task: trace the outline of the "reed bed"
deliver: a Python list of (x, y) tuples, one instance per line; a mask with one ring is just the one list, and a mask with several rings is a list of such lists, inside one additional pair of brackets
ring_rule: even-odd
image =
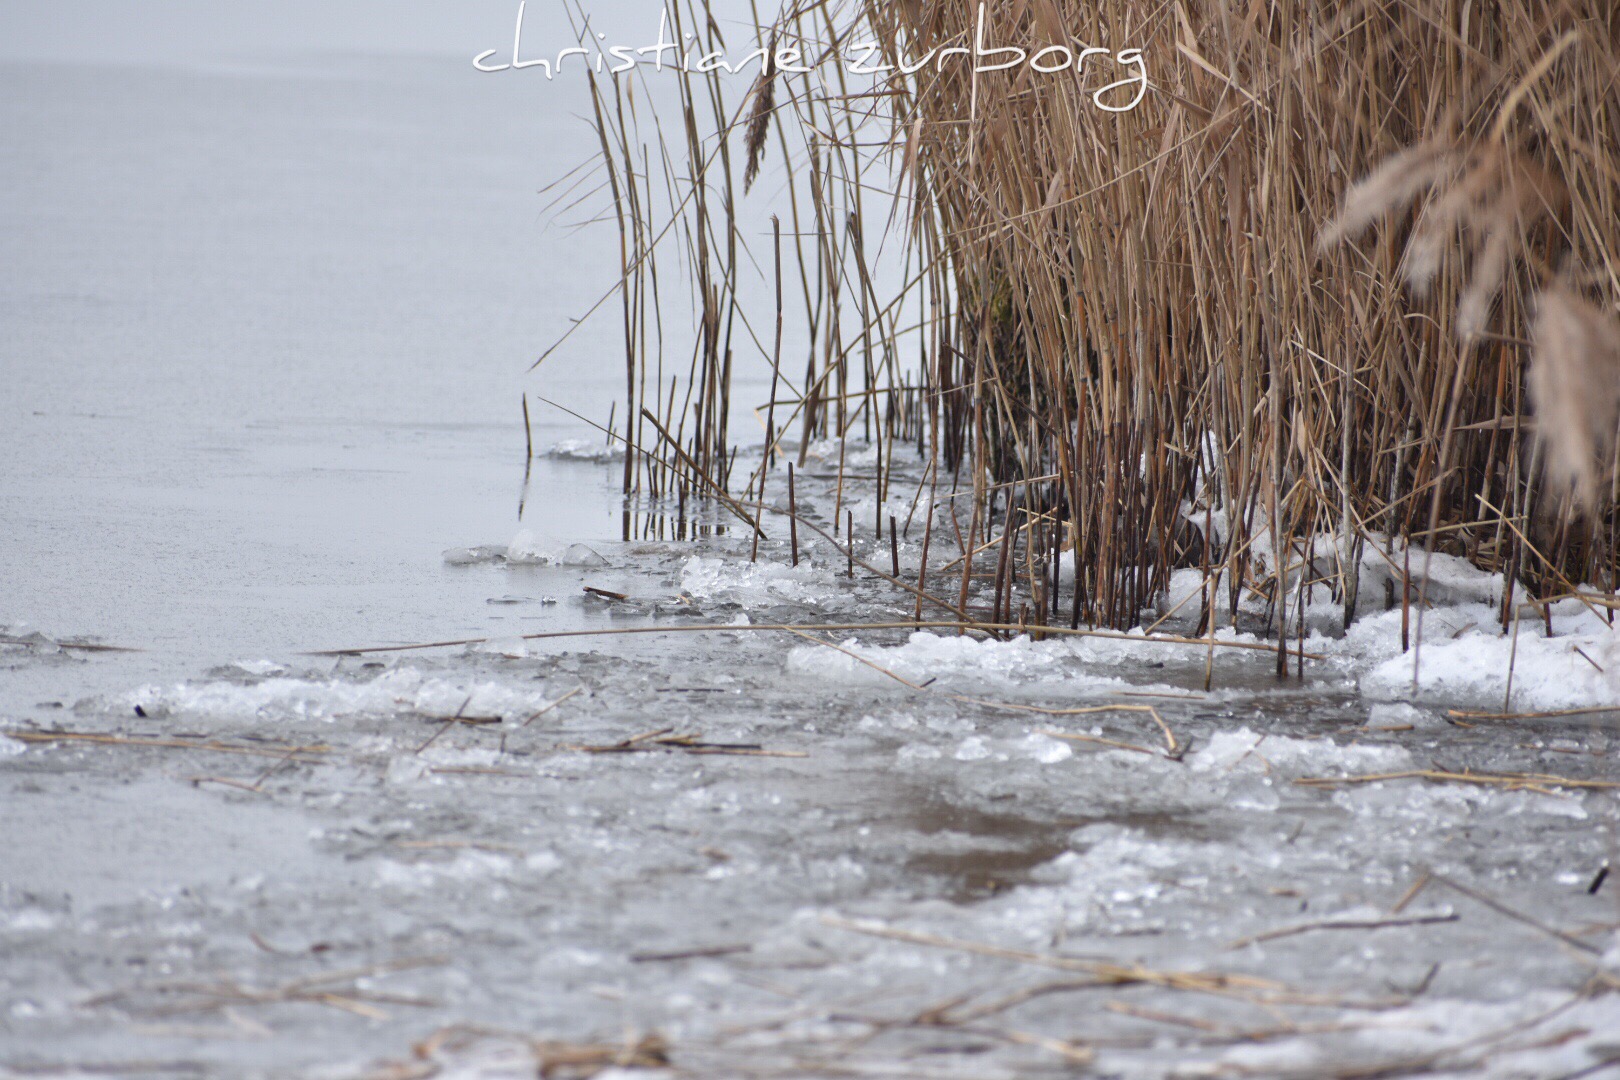
[[(1410, 551), (1452, 553), (1505, 576), (1503, 626), (1522, 600), (1617, 585), (1620, 380), (1620, 12), (1607, 0), (1364, 0), (1354, 3), (1097, 0), (876, 0), (851, 6), (808, 4), (756, 19), (756, 48), (799, 47), (814, 72), (680, 74), (679, 118), (639, 110), (632, 76), (591, 75), (624, 276), (615, 294), (624, 331), (627, 407), (610, 435), (625, 442), (624, 491), (653, 501), (706, 497), (759, 505), (779, 454), (824, 438), (876, 445), (878, 506), (894, 484), (893, 463), (915, 453), (930, 491), (971, 491), (957, 545), (995, 563), (994, 623), (1137, 626), (1181, 567), (1204, 571), (1199, 634), (1258, 604), (1279, 641), (1302, 629), (1305, 605), (1331, 595), (1347, 622), (1370, 605), (1415, 604)], [(1136, 109), (1106, 110), (1132, 96), (1106, 55), (1060, 74), (916, 60), (975, 42), (981, 10), (995, 47), (1140, 49), (1149, 85)], [(762, 464), (735, 474), (732, 384), (739, 354), (771, 365)], [(660, 293), (675, 279), (691, 289), (696, 316), (690, 342), (661, 321)], [(852, 40), (871, 39), (891, 71), (861, 80), (837, 57)], [(727, 45), (712, 10), (688, 2), (675, 21), (715, 50)], [(771, 200), (776, 221), (766, 250), (739, 224), (744, 198)], [(1362, 565), (1389, 566), (1377, 596), (1363, 595)], [(763, 279), (762, 304), (745, 303), (747, 279)], [(658, 273), (673, 246), (681, 274)], [(832, 531), (858, 527), (835, 507)]]

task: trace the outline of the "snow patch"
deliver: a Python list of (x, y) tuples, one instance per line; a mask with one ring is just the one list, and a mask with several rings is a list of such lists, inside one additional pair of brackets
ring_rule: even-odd
[[(1376, 699), (1397, 699), (1412, 696), (1414, 665), (1418, 673), (1417, 698), (1515, 711), (1620, 706), (1620, 636), (1603, 620), (1572, 601), (1554, 605), (1553, 636), (1547, 638), (1542, 621), (1520, 623), (1517, 634), (1501, 634), (1494, 607), (1477, 605), (1431, 612), (1425, 617), (1422, 648), (1400, 654), (1397, 638), (1379, 643), (1387, 657), (1374, 663), (1360, 681), (1363, 694)], [(1399, 612), (1392, 612), (1352, 628), (1352, 637), (1363, 640), (1381, 632), (1398, 634)]]

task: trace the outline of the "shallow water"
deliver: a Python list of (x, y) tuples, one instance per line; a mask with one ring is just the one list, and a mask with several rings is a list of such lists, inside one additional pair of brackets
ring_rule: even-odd
[[(1614, 883), (1588, 891), (1614, 849), (1615, 803), (1608, 791), (1514, 791), (1403, 780), (1327, 789), (1294, 780), (1436, 768), (1614, 779), (1610, 730), (1570, 721), (1453, 726), (1439, 705), (1374, 707), (1359, 695), (1354, 656), (1322, 661), (1304, 684), (1274, 682), (1270, 653), (1222, 649), (1206, 696), (1203, 648), (1097, 640), (998, 643), (898, 631), (799, 636), (747, 625), (905, 620), (912, 601), (809, 537), (794, 569), (779, 518), (755, 565), (741, 536), (625, 542), (613, 466), (540, 456), (525, 495), (517, 390), (526, 384), (599, 416), (614, 390), (612, 335), (594, 330), (538, 384), (518, 381), (525, 360), (612, 270), (591, 245), (575, 245), (566, 275), (532, 257), (535, 177), (578, 144), (563, 116), (514, 107), (513, 84), (466, 83), (423, 60), (329, 74), (284, 67), (254, 73), (4, 67), (5, 363), (0, 624), (143, 650), (85, 653), (40, 640), (0, 646), (0, 722), (35, 739), (0, 741), (0, 1075), (533, 1076), (536, 1040), (613, 1043), (656, 1031), (679, 1076), (1029, 1076), (1097, 1071), (1110, 1075), (1330, 1075), (1339, 1067), (1531, 1077), (1573, 1073), (1620, 1053), (1616, 997), (1581, 995), (1620, 968)], [(524, 633), (741, 623), (708, 632), (516, 640)], [(488, 644), (317, 658), (310, 649), (467, 638)], [(546, 558), (445, 561), (445, 550), (508, 546)], [(833, 487), (809, 478), (799, 494), (818, 521), (832, 520)], [(589, 433), (537, 409), (538, 446)], [(1028, 710), (1154, 705), (1177, 745), (1142, 711), (1072, 714)], [(498, 220), (524, 242), (473, 244)], [(411, 1045), (455, 1024), (467, 1027), (412, 1056)], [(909, 574), (920, 556), (915, 528), (900, 549)], [(882, 567), (888, 546), (859, 540), (861, 556)], [(113, 741), (41, 740), (50, 729)], [(938, 529), (931, 563), (953, 556)]]

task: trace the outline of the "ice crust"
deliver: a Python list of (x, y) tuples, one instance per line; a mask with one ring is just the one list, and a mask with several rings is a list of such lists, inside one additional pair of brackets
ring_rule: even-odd
[(533, 565), (587, 568), (601, 568), (609, 565), (609, 561), (591, 547), (578, 543), (564, 543), (543, 537), (531, 530), (525, 529), (518, 532), (507, 549), (505, 561), (517, 565)]
[(681, 592), (695, 600), (738, 604), (748, 607), (764, 606), (784, 602), (812, 604), (831, 595), (830, 574), (804, 561), (797, 567), (765, 559), (741, 564), (726, 559), (696, 556), (685, 561), (680, 572)]
[[(1610, 743), (1586, 727), (1453, 726), (1447, 707), (1500, 707), (1511, 656), (1516, 709), (1611, 701), (1606, 670), (1620, 669), (1607, 621), (1565, 601), (1512, 639), (1498, 633), (1490, 584), (1438, 559), (1416, 696), (1398, 612), (1370, 611), (1341, 634), (1325, 601), (1312, 608), (1305, 681), (1277, 682), (1270, 642), (1251, 627), (1220, 627), (1215, 660), (1213, 692), (1201, 691), (1208, 647), (1122, 636), (987, 639), (940, 629), (827, 632), (818, 645), (765, 624), (905, 621), (912, 608), (865, 572), (847, 578), (842, 553), (803, 536), (796, 568), (779, 533), (754, 561), (744, 540), (567, 548), (529, 535), (472, 560), (590, 570), (606, 549), (624, 605), (555, 604), (491, 612), (536, 618), (535, 628), (706, 620), (714, 633), (524, 641), (504, 619), (490, 640), (463, 649), (313, 669), (301, 657), (257, 658), (77, 704), (75, 721), (112, 730), (329, 744), (319, 761), (208, 763), (231, 787), (154, 749), (145, 768), (231, 817), (252, 806), (291, 826), (254, 832), (253, 872), (222, 883), (176, 873), (160, 890), (75, 906), (46, 888), (0, 889), (0, 974), (30, 991), (5, 1006), (23, 1030), (82, 1038), (80, 1002), (108, 981), (57, 961), (90, 938), (118, 964), (153, 957), (192, 982), (225, 970), (251, 985), (282, 985), (311, 972), (302, 944), (335, 942), (333, 967), (396, 957), (447, 956), (444, 967), (374, 981), (378, 991), (434, 1003), (341, 1035), (355, 1060), (344, 1074), (308, 1019), (265, 1011), (275, 1030), (297, 1033), (331, 1075), (374, 1076), (376, 1060), (458, 1020), (525, 1035), (516, 1041), (465, 1033), (434, 1052), (440, 1076), (534, 1075), (534, 1038), (606, 1042), (656, 1030), (694, 1073), (794, 1072), (830, 1047), (858, 1046), (853, 1064), (874, 1075), (900, 1074), (924, 1059), (932, 1076), (1016, 1080), (1058, 1069), (1050, 1044), (983, 1039), (946, 1026), (892, 1027), (950, 998), (983, 1003), (1082, 974), (1008, 960), (1009, 949), (1068, 967), (1094, 958), (1148, 972), (1228, 973), (1363, 1006), (1259, 1006), (1236, 994), (1189, 994), (1153, 982), (1109, 988), (1107, 999), (1196, 1020), (1192, 1028), (1079, 1006), (1071, 992), (1036, 995), (993, 1021), (1044, 1038), (1098, 1039), (1096, 1073), (1127, 1078), (1310, 1074), (1434, 1055), (1563, 1005), (1558, 1021), (1475, 1061), (1441, 1056), (1436, 1070), (1505, 1078), (1577, 1071), (1601, 1057), (1620, 1017), (1612, 996), (1575, 1000), (1596, 965), (1620, 970), (1620, 938), (1587, 931), (1612, 919), (1612, 900), (1585, 892), (1612, 849), (1620, 812), (1606, 790), (1513, 790), (1400, 777), (1431, 768), (1603, 775)], [(1415, 924), (1378, 926), (1425, 873), (1457, 881), (1593, 943), (1578, 957), (1535, 930), (1433, 882), (1401, 909)], [(122, 770), (140, 751), (0, 742), (7, 767), (62, 763)], [(78, 787), (19, 830), (94, 812)], [(1195, 620), (1199, 580), (1178, 573), (1162, 608), (1184, 597)], [(157, 804), (142, 790), (139, 813), (168, 824), (194, 818)], [(527, 728), (521, 722), (575, 687), (586, 689)], [(1216, 1034), (1275, 1029), (1251, 1044)], [(215, 862), (193, 827), (171, 825)], [(883, 564), (888, 544), (857, 549)]]
[[(1574, 599), (1552, 605), (1550, 638), (1541, 619), (1521, 624), (1516, 635), (1501, 633), (1495, 606), (1471, 603), (1435, 607), (1424, 615), (1424, 638), (1417, 648), (1401, 653), (1402, 613), (1398, 610), (1364, 616), (1339, 638), (1311, 634), (1303, 648), (1328, 657), (1317, 673), (1349, 680), (1369, 701), (1437, 703), (1507, 712), (1620, 706), (1620, 632)], [(1068, 691), (1143, 685), (1143, 668), (1186, 672), (1204, 667), (1205, 652), (1194, 646), (1153, 643), (1137, 631), (1125, 636), (998, 641), (923, 631), (898, 646), (872, 646), (853, 636), (838, 643), (849, 655), (825, 648), (795, 646), (789, 655), (788, 670), (807, 677), (875, 685), (887, 678), (874, 664), (908, 680), (1023, 682), (1058, 679)], [(720, 566), (708, 566), (701, 577), (713, 594), (724, 594), (726, 575)], [(1217, 642), (1263, 643), (1261, 637), (1226, 627), (1216, 631)], [(1221, 653), (1222, 664), (1253, 662), (1266, 654), (1257, 650), (1245, 654)], [(740, 584), (731, 595), (746, 595), (750, 587)], [(1414, 692), (1413, 666), (1420, 676)]]
[(1197, 750), (1188, 756), (1187, 763), (1194, 772), (1271, 771), (1291, 777), (1337, 769), (1346, 772), (1388, 772), (1412, 768), (1413, 762), (1410, 753), (1402, 747), (1379, 745), (1342, 745), (1330, 739), (1310, 740), (1258, 733), (1245, 726), (1236, 730), (1216, 732)]
[(993, 682), (1002, 683), (1028, 682), (1048, 677), (1064, 680), (1065, 687), (1083, 686), (1090, 689), (1123, 688), (1129, 685), (1121, 676), (1088, 674), (1079, 665), (1099, 653), (1107, 654), (1109, 650), (1063, 640), (1034, 643), (1027, 637), (1008, 642), (918, 631), (901, 646), (864, 645), (857, 636), (839, 641), (839, 649), (793, 646), (787, 657), (788, 672), (835, 684), (881, 685), (894, 680), (869, 664), (875, 664), (909, 681), (944, 680), (953, 683)]
[(163, 715), (209, 717), (235, 721), (315, 719), (329, 721), (345, 716), (409, 714), (436, 718), (501, 716), (508, 717), (534, 712), (548, 701), (537, 685), (520, 686), (507, 682), (432, 675), (414, 667), (404, 666), (384, 672), (369, 680), (274, 677), (246, 683), (226, 680), (181, 683), (170, 686), (147, 685), (120, 696), (116, 703), (126, 714), (138, 707), (148, 716)]

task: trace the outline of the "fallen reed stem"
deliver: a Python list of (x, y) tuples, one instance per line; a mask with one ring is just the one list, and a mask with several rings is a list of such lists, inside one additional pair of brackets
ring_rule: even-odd
[[(996, 631), (1017, 631), (1017, 624), (982, 623), (971, 621), (905, 621), (816, 624), (683, 624), (679, 625), (537, 632), (519, 636), (519, 640), (529, 640), (628, 635), (731, 632), (738, 633), (819, 631), (857, 632), (861, 631), (953, 629), (988, 633)], [(1208, 638), (1189, 638), (1165, 635), (1146, 636), (1114, 631), (1045, 627), (1042, 631), (1055, 636), (1104, 639), (1151, 644), (1185, 645), (1207, 648), (1212, 645)], [(480, 637), (407, 644), (352, 647), (310, 651), (302, 655), (331, 657), (412, 651), (484, 644), (494, 639)], [(1215, 647), (1248, 651), (1274, 652), (1274, 646), (1263, 642), (1215, 641)], [(1327, 659), (1321, 654), (1307, 652), (1299, 654), (1310, 660)]]

